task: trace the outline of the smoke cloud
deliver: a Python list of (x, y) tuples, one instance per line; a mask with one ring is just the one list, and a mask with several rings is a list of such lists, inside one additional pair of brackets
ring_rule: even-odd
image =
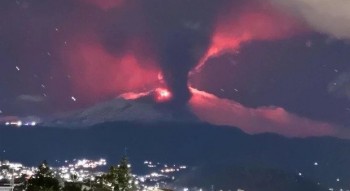
[(77, 12), (72, 16), (76, 18), (64, 25), (69, 31), (60, 38), (59, 42), (69, 39), (70, 44), (60, 44), (61, 59), (65, 66), (65, 70), (69, 71), (77, 79), (73, 79), (73, 91), (77, 93), (88, 93), (90, 97), (123, 93), (127, 91), (145, 90), (150, 87), (159, 85), (156, 79), (160, 71), (166, 86), (172, 93), (172, 102), (181, 105), (187, 103), (191, 96), (187, 84), (189, 72), (197, 65), (209, 47), (211, 38), (218, 13), (221, 9), (227, 5), (233, 6), (242, 2), (233, 4), (226, 0), (213, 1), (209, 0), (175, 1), (151, 0), (145, 1), (141, 0), (119, 1), (97, 1), (89, 0), (87, 5), (94, 5), (103, 12), (94, 9), (93, 14), (89, 12), (89, 23), (81, 23), (78, 29), (75, 25), (80, 16), (86, 14)]
[[(114, 97), (128, 91), (143, 91), (159, 87), (160, 83), (157, 77), (162, 72), (165, 85), (172, 93), (173, 102), (180, 105), (185, 104), (191, 97), (187, 82), (189, 73), (200, 63), (204, 64), (207, 59), (227, 51), (234, 51), (241, 43), (253, 40), (271, 40), (288, 37), (298, 32), (299, 26), (297, 22), (274, 9), (266, 1), (252, 0), (240, 0), (236, 1), (228, 0), (179, 0), (175, 1), (151, 0), (67, 0), (58, 1), (50, 0), (45, 2), (27, 1), (19, 10), (16, 3), (10, 4), (0, 13), (4, 19), (13, 18), (12, 24), (4, 28), (4, 40), (11, 44), (15, 44), (12, 59), (21, 63), (29, 63), (36, 68), (45, 68), (41, 75), (34, 69), (33, 73), (42, 78), (47, 87), (45, 91), (52, 100), (60, 100), (62, 104), (73, 95), (79, 98), (79, 103), (92, 103), (105, 98)], [(21, 35), (22, 43), (12, 42), (12, 38), (6, 38), (13, 34)], [(33, 43), (38, 47), (33, 49)], [(58, 92), (61, 88), (67, 90)], [(32, 33), (25, 33), (26, 29)]]
[(219, 10), (229, 2), (225, 0), (211, 1), (207, 0), (177, 1), (168, 1), (165, 3), (161, 0), (151, 0), (143, 3), (150, 20), (150, 26), (152, 30), (154, 42), (156, 43), (156, 50), (159, 57), (159, 65), (162, 71), (163, 77), (169, 89), (172, 93), (172, 102), (180, 105), (187, 103), (191, 95), (187, 84), (189, 72), (197, 65), (209, 46), (211, 35), (212, 35), (215, 18)]
[(349, 12), (350, 5), (350, 1), (346, 0), (331, 0), (333, 1), (325, 0), (283, 0), (285, 1), (277, 0), (269, 0), (284, 10), (286, 10), (303, 20), (312, 28), (317, 31), (323, 33), (327, 34), (335, 38), (344, 39), (350, 39), (350, 10)]
[(193, 89), (192, 90), (194, 94), (189, 103), (191, 109), (198, 118), (204, 121), (219, 125), (226, 125), (238, 127), (244, 131), (251, 134), (264, 133), (277, 133), (289, 137), (327, 136), (333, 136), (344, 137), (345, 135), (341, 130), (334, 125), (328, 123), (316, 121), (298, 116), (287, 111), (280, 107), (270, 107), (248, 108), (234, 101), (225, 99), (221, 99), (211, 94)]
[(228, 11), (221, 13), (218, 17), (212, 37), (210, 47), (198, 66), (197, 67), (197, 71), (201, 68), (209, 58), (219, 56), (227, 52), (234, 52), (238, 51), (241, 44), (256, 40), (277, 40), (290, 37), (299, 33), (301, 33), (307, 30), (305, 26), (292, 16), (282, 12), (267, 2), (257, 2), (251, 1), (238, 9), (234, 6), (229, 6)]
[(79, 0), (83, 2), (84, 1), (90, 3), (99, 7), (102, 9), (106, 10), (114, 8), (118, 6), (121, 6), (124, 2), (124, 0)]
[(168, 87), (173, 92), (173, 102), (181, 104), (187, 103), (191, 96), (188, 86), (188, 78), (189, 72), (196, 68), (200, 68), (206, 61), (210, 57), (217, 56), (226, 51), (235, 51), (241, 43), (256, 40), (275, 40), (289, 37), (293, 35), (305, 31), (304, 26), (293, 17), (285, 14), (276, 9), (267, 2), (255, 1), (234, 1), (223, 0), (211, 1), (207, 0), (177, 1), (168, 1), (165, 3), (161, 0), (149, 0), (141, 5), (145, 9), (148, 16), (149, 27), (153, 34), (151, 38), (154, 43), (158, 57), (159, 65), (162, 71), (164, 79)]
[(173, 102), (182, 104), (187, 103), (188, 99), (190, 98), (190, 94), (187, 83), (189, 71), (197, 64), (207, 45), (208, 39), (205, 35), (198, 33), (194, 31), (177, 31), (179, 32), (170, 33), (167, 40), (165, 42), (163, 51), (161, 53), (161, 66), (163, 73), (164, 79), (173, 95)]

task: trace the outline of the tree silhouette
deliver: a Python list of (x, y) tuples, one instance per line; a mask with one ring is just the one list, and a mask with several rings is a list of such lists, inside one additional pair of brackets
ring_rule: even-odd
[(62, 190), (65, 191), (81, 191), (82, 187), (82, 183), (77, 182), (78, 178), (77, 174), (74, 173), (70, 175), (72, 182), (66, 182), (65, 181), (64, 186)]
[(120, 191), (128, 191), (133, 190), (133, 185), (132, 176), (131, 176), (129, 164), (126, 156), (123, 156), (123, 157), (118, 166), (117, 177), (117, 183), (118, 181), (117, 190)]
[(100, 177), (99, 182), (101, 183), (105, 182), (107, 185), (107, 187), (109, 187), (114, 191), (131, 191), (136, 190), (132, 175), (131, 174), (131, 170), (126, 156), (124, 156), (117, 167), (113, 166), (112, 165), (106, 174), (105, 174)]
[(113, 166), (111, 166), (107, 174), (106, 173), (103, 177), (106, 182), (110, 183), (113, 188), (117, 187), (118, 185), (118, 171), (119, 169)]
[(58, 179), (55, 178), (53, 173), (48, 165), (49, 164), (45, 161), (44, 161), (39, 165), (38, 170), (28, 181), (28, 184), (27, 191), (59, 191), (60, 189), (60, 187)]
[(82, 187), (83, 186), (79, 183), (73, 182), (65, 182), (65, 184), (63, 190), (64, 191), (81, 191)]

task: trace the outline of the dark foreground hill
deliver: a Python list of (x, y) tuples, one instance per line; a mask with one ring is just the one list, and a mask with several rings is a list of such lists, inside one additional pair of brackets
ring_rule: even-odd
[[(86, 129), (47, 128), (43, 127), (31, 128), (17, 128), (0, 127), (0, 149), (6, 151), (1, 153), (0, 158), (23, 162), (28, 165), (35, 165), (44, 159), (51, 161), (84, 157), (93, 158), (105, 157), (110, 161), (118, 161), (127, 146), (129, 156), (134, 166), (134, 171), (140, 172), (142, 170), (139, 165), (142, 161), (147, 160), (189, 165), (193, 168), (184, 176), (177, 181), (191, 185), (203, 184), (210, 185), (220, 185), (224, 188), (231, 189), (237, 186), (245, 186), (250, 190), (282, 190), (288, 190), (287, 187), (296, 190), (318, 190), (322, 187), (350, 188), (350, 141), (326, 137), (298, 139), (293, 139), (271, 134), (249, 135), (235, 128), (229, 127), (221, 127), (199, 123), (176, 123), (172, 122), (150, 123), (119, 122), (102, 124)], [(302, 176), (297, 175), (302, 172)], [(336, 181), (339, 177), (340, 181)]]

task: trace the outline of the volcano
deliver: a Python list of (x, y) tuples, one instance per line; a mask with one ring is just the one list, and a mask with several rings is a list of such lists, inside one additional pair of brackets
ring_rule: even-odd
[(175, 111), (170, 105), (167, 105), (167, 99), (172, 95), (167, 90), (160, 88), (148, 92), (136, 93), (129, 92), (121, 95), (111, 100), (99, 103), (87, 108), (85, 108), (70, 112), (57, 114), (45, 120), (42, 125), (54, 127), (87, 127), (106, 122), (126, 121), (133, 122), (166, 122), (173, 121), (177, 122), (182, 121), (188, 121), (195, 122), (199, 120), (185, 108), (178, 111), (178, 107)]
[(107, 122), (199, 122), (205, 122), (217, 125), (221, 125), (237, 127), (249, 134), (270, 133), (274, 133), (289, 137), (335, 136), (336, 137), (348, 138), (346, 132), (345, 134), (332, 124), (316, 121), (291, 113), (280, 107), (270, 106), (255, 108), (249, 108), (233, 100), (219, 98), (212, 94), (192, 88), (190, 88), (192, 96), (187, 105), (177, 105), (170, 101), (165, 100), (172, 95), (166, 89), (158, 88), (151, 91), (139, 93), (133, 93), (131, 92), (123, 94), (111, 100), (99, 103), (90, 107), (65, 113), (57, 114), (45, 120), (42, 125), (54, 127), (87, 127)]

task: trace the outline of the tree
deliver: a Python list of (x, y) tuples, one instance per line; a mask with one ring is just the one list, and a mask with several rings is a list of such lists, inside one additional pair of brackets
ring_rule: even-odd
[(123, 156), (123, 157), (118, 166), (117, 173), (117, 183), (118, 183), (115, 188), (115, 190), (120, 191), (129, 191), (136, 190), (132, 175), (131, 176), (131, 171), (128, 160), (126, 156)]
[[(136, 188), (133, 179), (128, 161), (126, 156), (124, 156), (117, 167), (113, 166), (111, 166), (107, 173), (101, 176), (99, 180), (100, 184), (105, 182), (109, 188), (114, 191), (131, 191), (136, 190)], [(106, 187), (106, 185), (102, 186), (100, 187)]]
[(118, 171), (119, 169), (113, 166), (111, 166), (108, 172), (108, 173), (103, 176), (103, 179), (110, 184), (111, 184), (111, 185), (114, 189), (118, 184)]
[(106, 181), (106, 178), (107, 174), (102, 174), (104, 175), (98, 176), (97, 177), (96, 176), (95, 181), (93, 181), (89, 180), (88, 185), (93, 191), (111, 191), (114, 189), (109, 186), (105, 184), (109, 182)]
[(27, 191), (59, 191), (60, 189), (60, 187), (58, 179), (55, 178), (53, 173), (48, 165), (49, 164), (45, 161), (44, 161), (39, 165), (38, 170), (28, 181), (28, 184)]
[(64, 191), (81, 191), (82, 187), (83, 186), (79, 183), (73, 182), (65, 182), (65, 184), (63, 190)]
[(74, 173), (70, 175), (72, 182), (65, 182), (64, 185), (63, 189), (61, 190), (66, 191), (81, 191), (82, 187), (82, 183), (79, 183), (77, 182), (78, 178), (77, 174), (74, 174)]

